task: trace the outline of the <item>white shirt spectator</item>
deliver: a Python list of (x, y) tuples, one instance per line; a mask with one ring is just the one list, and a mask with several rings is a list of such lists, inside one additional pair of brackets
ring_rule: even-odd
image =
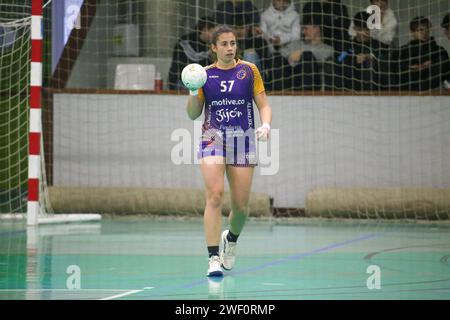
[[(397, 27), (398, 23), (394, 13), (392, 9), (388, 8), (385, 13), (384, 17), (381, 24), (381, 29), (375, 29), (371, 30), (371, 37), (387, 45), (390, 45), (395, 37), (397, 32)], [(349, 28), (349, 34), (352, 38), (356, 36), (356, 32), (354, 30), (354, 23), (352, 22)]]
[[(283, 46), (293, 41), (300, 40), (301, 31), (299, 14), (296, 10), (292, 1), (288, 8), (283, 11), (276, 10), (272, 4), (261, 14), (261, 29), (265, 38), (268, 39), (275, 37), (280, 37), (280, 46)], [(270, 47), (271, 51), (273, 52), (273, 46)]]

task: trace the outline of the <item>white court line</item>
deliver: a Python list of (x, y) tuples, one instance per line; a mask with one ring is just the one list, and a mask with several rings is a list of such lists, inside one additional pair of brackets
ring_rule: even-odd
[(153, 289), (155, 287), (145, 287), (145, 288), (138, 290), (134, 290), (130, 291), (120, 294), (104, 298), (98, 299), (99, 300), (111, 300), (119, 298), (130, 295), (137, 293), (139, 293), (145, 290)]
[(15, 292), (36, 292), (34, 291), (40, 292), (44, 292), (48, 291), (53, 292), (51, 291), (60, 292), (82, 292), (84, 291), (89, 292), (93, 292), (100, 291), (98, 292), (104, 291), (108, 292), (115, 291), (129, 291), (131, 290), (121, 289), (58, 289), (48, 288), (46, 289), (0, 289), (0, 292), (8, 292), (12, 291)]

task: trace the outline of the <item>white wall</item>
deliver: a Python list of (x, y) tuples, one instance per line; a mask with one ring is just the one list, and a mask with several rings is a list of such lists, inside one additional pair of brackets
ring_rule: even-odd
[[(268, 99), (273, 109), (273, 128), (279, 130), (279, 172), (271, 176), (261, 176), (261, 165), (256, 171), (253, 190), (270, 194), (274, 197), (276, 207), (303, 207), (306, 193), (317, 186), (378, 187), (427, 187), (450, 188), (450, 96), (442, 97), (272, 97)], [(179, 128), (194, 134), (194, 123), (188, 119), (185, 111), (186, 97), (165, 95), (82, 95), (56, 94), (54, 101), (54, 184), (58, 186), (117, 186), (182, 187), (204, 188), (198, 165), (174, 165), (171, 160), (171, 151), (178, 143), (171, 140), (171, 134)], [(197, 144), (192, 141), (188, 144), (193, 155)]]

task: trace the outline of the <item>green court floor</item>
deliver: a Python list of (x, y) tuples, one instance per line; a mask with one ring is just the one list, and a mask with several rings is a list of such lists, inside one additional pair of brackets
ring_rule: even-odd
[(264, 220), (250, 219), (239, 240), (236, 267), (222, 278), (210, 279), (206, 277), (207, 259), (201, 218), (184, 219), (175, 221), (161, 218), (113, 217), (94, 223), (54, 225), (28, 229), (18, 222), (0, 222), (0, 299), (184, 299), (255, 299), (259, 300), (348, 299), (450, 299), (450, 228), (448, 223), (402, 223), (312, 220), (308, 219)]

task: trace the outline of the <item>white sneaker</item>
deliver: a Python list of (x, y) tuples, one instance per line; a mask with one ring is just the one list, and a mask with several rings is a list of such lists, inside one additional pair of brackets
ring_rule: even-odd
[(219, 277), (223, 276), (223, 272), (221, 268), (220, 260), (219, 256), (213, 255), (215, 256), (213, 256), (209, 258), (209, 263), (207, 275), (209, 277)]
[(221, 255), (222, 265), (221, 263), (222, 268), (228, 271), (232, 270), (234, 266), (235, 262), (235, 255), (234, 251), (236, 246), (236, 242), (229, 242), (227, 239), (227, 235), (229, 231), (230, 230), (224, 230), (222, 234), (222, 246)]

